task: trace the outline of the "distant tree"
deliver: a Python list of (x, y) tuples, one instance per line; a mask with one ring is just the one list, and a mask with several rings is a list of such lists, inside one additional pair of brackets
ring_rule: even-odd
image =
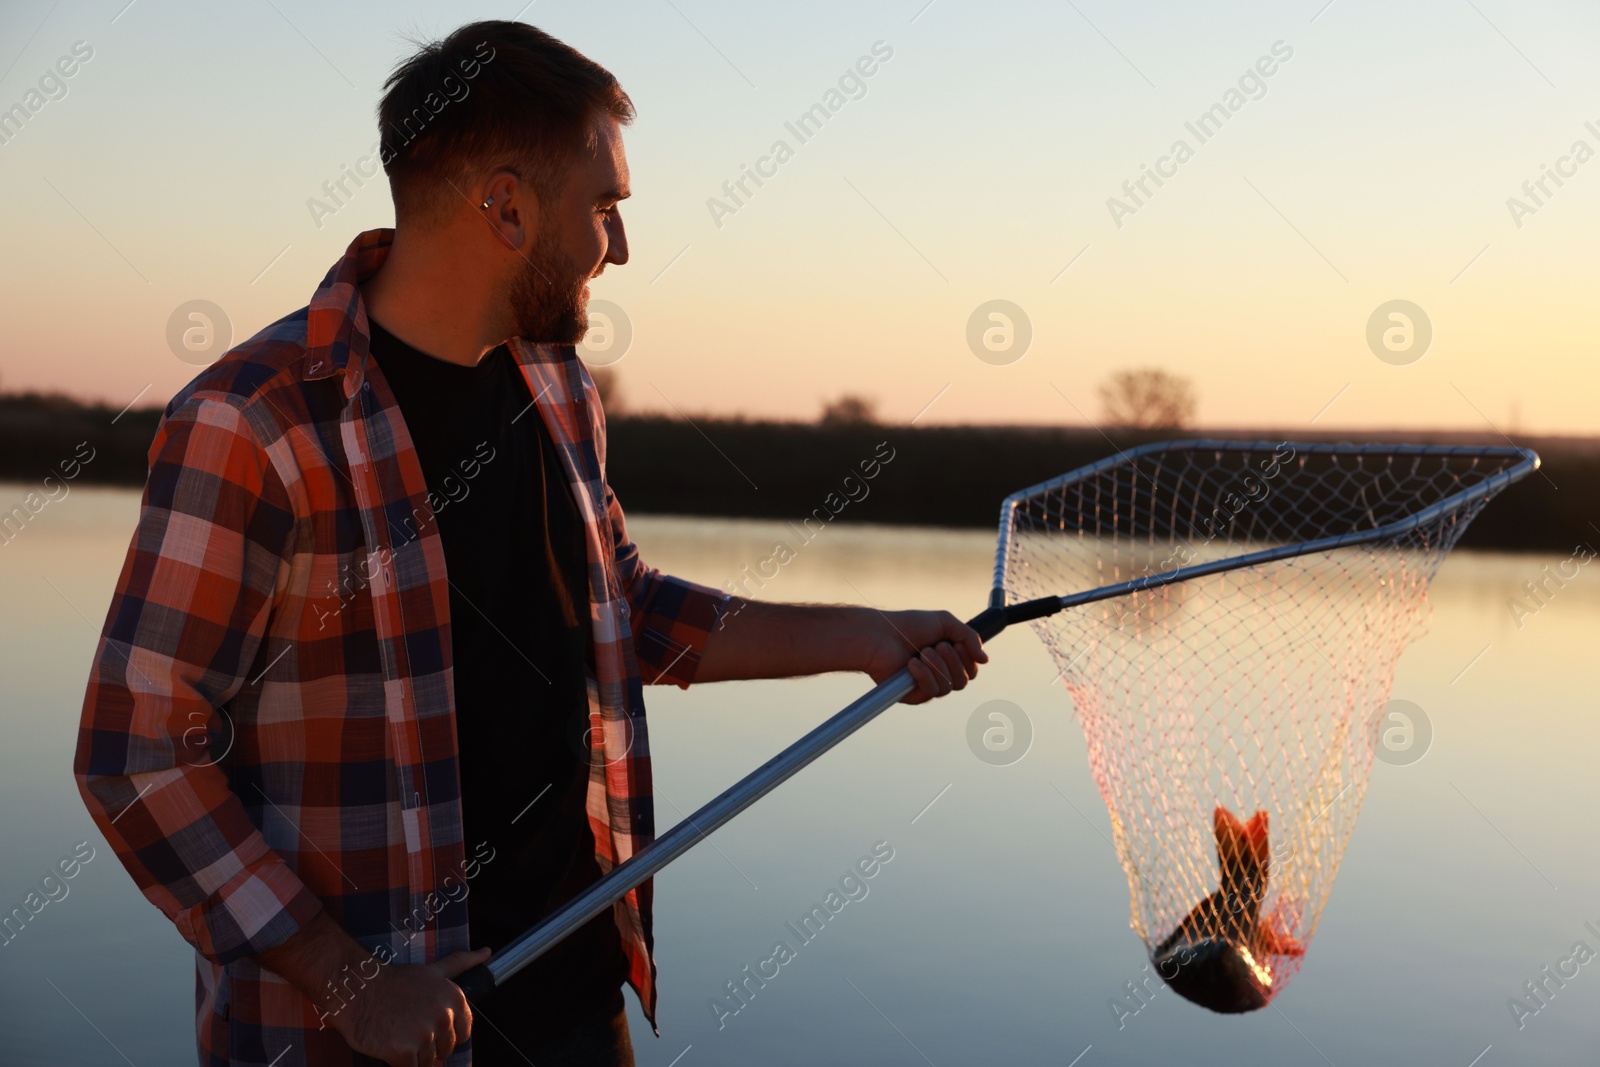
[(877, 420), (876, 413), (876, 403), (869, 399), (852, 395), (844, 395), (835, 400), (825, 403), (820, 418), (820, 424), (827, 426), (841, 426), (874, 424)]
[(614, 370), (607, 368), (591, 368), (589, 372), (600, 396), (602, 407), (609, 415), (618, 415), (624, 410), (624, 404), (617, 374)]
[(1157, 368), (1137, 368), (1115, 372), (1099, 389), (1104, 420), (1111, 425), (1145, 428), (1180, 428), (1189, 425), (1194, 416), (1197, 403), (1193, 387), (1187, 379)]

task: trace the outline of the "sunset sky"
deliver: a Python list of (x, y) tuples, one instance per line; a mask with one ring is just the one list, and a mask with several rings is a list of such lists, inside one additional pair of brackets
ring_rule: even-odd
[[(197, 371), (168, 348), (167, 319), (185, 301), (206, 299), (226, 310), (236, 342), (301, 305), (356, 232), (393, 222), (382, 175), (319, 219), (307, 203), (372, 149), (380, 84), (414, 35), (439, 36), (472, 19), (520, 17), (562, 38), (616, 73), (640, 112), (625, 136), (635, 195), (624, 206), (633, 260), (595, 283), (594, 296), (625, 308), (635, 338), (616, 368), (629, 409), (811, 419), (825, 400), (850, 392), (874, 400), (887, 421), (1082, 424), (1100, 419), (1095, 386), (1120, 367), (1161, 366), (1195, 383), (1201, 426), (1458, 428), (1500, 434), (1600, 432), (1597, 304), (1600, 153), (1600, 8), (1575, 2), (1317, 0), (1215, 4), (938, 0), (780, 5), (699, 0), (446, 4), (253, 0), (225, 5), (156, 0), (12, 0), (0, 8), (0, 108), (30, 111), (19, 132), (0, 124), (0, 388), (60, 390), (113, 403), (161, 403)], [(1404, 366), (1378, 359), (1368, 342), (1368, 319), (1390, 300), (1412, 301), (1432, 321), (1432, 347)], [(1029, 351), (1003, 366), (979, 359), (966, 340), (974, 309), (997, 298), (1019, 306), (1032, 324)], [(707, 204), (782, 140), (792, 153), (730, 214)], [(787, 126), (814, 104), (835, 104), (826, 124), (804, 143)], [(1216, 104), (1227, 119), (1203, 141), (1189, 127)], [(829, 90), (878, 45), (874, 74)], [(1123, 189), (1149, 166), (1167, 171), (1134, 200)]]

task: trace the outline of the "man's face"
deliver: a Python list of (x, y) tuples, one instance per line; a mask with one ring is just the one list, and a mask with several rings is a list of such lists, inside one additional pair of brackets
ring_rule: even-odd
[(627, 261), (628, 251), (619, 205), (630, 194), (628, 171), (618, 123), (608, 115), (597, 122), (595, 149), (580, 153), (554, 203), (541, 204), (537, 236), (512, 281), (509, 297), (520, 338), (538, 343), (577, 344), (587, 332), (588, 282), (610, 263), (621, 265)]

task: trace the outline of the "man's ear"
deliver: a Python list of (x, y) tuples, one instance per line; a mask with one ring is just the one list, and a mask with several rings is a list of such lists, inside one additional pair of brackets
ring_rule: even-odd
[(491, 173), (479, 186), (479, 199), (473, 208), (483, 215), (489, 227), (509, 250), (522, 252), (531, 246), (541, 220), (537, 195), (530, 184), (525, 182), (513, 171), (502, 169)]

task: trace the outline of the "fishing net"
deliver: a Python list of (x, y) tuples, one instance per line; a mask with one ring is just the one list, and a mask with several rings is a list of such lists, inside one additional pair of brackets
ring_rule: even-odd
[[(1109, 811), (1114, 843), (1131, 889), (1131, 921), (1168, 984), (1190, 999), (1222, 1012), (1263, 1007), (1294, 976), (1322, 913), (1362, 801), (1398, 657), (1426, 628), (1428, 583), (1469, 522), (1526, 458), (1517, 450), (1190, 442), (1129, 453), (1012, 497), (997, 577), (1010, 604), (1122, 584), (1123, 592), (1033, 622), (1056, 662), (1084, 729), (1093, 777)], [(1150, 580), (1183, 567), (1198, 574), (1169, 584)]]

